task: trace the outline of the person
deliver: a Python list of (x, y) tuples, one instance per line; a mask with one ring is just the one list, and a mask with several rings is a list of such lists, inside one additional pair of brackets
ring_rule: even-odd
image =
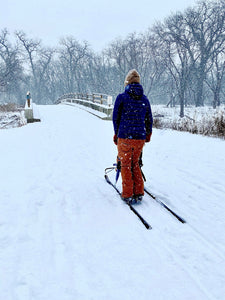
[(141, 201), (144, 194), (144, 183), (139, 163), (139, 159), (145, 142), (150, 142), (152, 131), (152, 125), (153, 121), (150, 102), (144, 94), (143, 88), (140, 82), (140, 75), (134, 68), (128, 72), (124, 83), (125, 91), (117, 96), (114, 106), (113, 113), (113, 121), (114, 133), (113, 140), (118, 149), (118, 159), (121, 165), (122, 187), (122, 191), (121, 198), (127, 203), (131, 203)]
[(30, 106), (31, 95), (29, 91), (28, 91), (26, 96), (27, 100), (27, 104), (29, 108)]

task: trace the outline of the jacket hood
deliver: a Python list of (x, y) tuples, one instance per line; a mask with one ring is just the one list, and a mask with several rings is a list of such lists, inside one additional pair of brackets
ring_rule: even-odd
[(143, 88), (141, 84), (137, 83), (131, 83), (133, 84), (128, 84), (125, 88), (125, 92), (127, 92), (132, 98), (139, 99), (143, 96)]

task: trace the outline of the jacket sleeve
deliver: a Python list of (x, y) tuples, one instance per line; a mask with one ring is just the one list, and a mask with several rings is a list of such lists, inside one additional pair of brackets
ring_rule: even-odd
[(114, 106), (113, 115), (113, 121), (114, 131), (116, 135), (118, 134), (121, 117), (122, 111), (123, 102), (122, 104), (122, 96), (120, 95), (118, 95), (115, 102)]
[(147, 109), (145, 119), (146, 134), (148, 135), (148, 134), (152, 133), (153, 118), (152, 115), (151, 106), (149, 101), (147, 98)]

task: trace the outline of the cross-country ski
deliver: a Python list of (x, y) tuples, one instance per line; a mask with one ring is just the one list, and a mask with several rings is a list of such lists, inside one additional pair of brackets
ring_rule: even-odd
[[(137, 216), (146, 228), (147, 229), (152, 229), (151, 225), (149, 225), (149, 224), (138, 212), (133, 206), (132, 204), (128, 203), (126, 203), (131, 210), (136, 216), (137, 214)], [(107, 183), (111, 185), (116, 191), (119, 195), (121, 198), (121, 193), (118, 189), (110, 180), (107, 174), (105, 174), (105, 178)]]

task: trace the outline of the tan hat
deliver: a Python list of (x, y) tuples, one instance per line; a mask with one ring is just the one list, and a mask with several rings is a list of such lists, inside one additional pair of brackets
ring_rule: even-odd
[(125, 79), (124, 86), (127, 86), (128, 84), (135, 83), (140, 83), (140, 76), (138, 72), (134, 69), (133, 69), (129, 71)]

